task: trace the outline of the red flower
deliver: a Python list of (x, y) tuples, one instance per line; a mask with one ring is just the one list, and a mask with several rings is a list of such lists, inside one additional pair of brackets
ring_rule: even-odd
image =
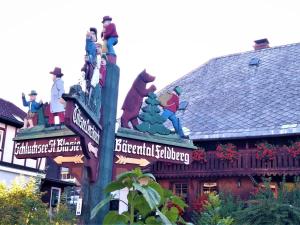
[(275, 150), (276, 150), (274, 146), (270, 144), (266, 143), (261, 143), (256, 145), (257, 147), (256, 158), (260, 160), (264, 159), (267, 160), (274, 160), (275, 158)]
[(193, 151), (192, 154), (192, 159), (196, 161), (205, 162), (207, 162), (206, 157), (206, 153), (204, 149), (202, 148), (198, 148), (198, 149)]
[(300, 156), (300, 142), (298, 141), (296, 142), (291, 146), (287, 149), (289, 150), (287, 150), (290, 155), (294, 158), (296, 158)]
[(217, 146), (216, 151), (216, 157), (222, 160), (227, 160), (231, 162), (232, 162), (237, 159), (238, 155), (238, 150), (237, 152), (236, 146), (230, 143), (223, 145), (221, 144)]

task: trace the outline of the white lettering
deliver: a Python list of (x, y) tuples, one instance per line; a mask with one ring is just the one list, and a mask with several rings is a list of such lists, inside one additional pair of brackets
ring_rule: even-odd
[(153, 157), (157, 159), (163, 159), (182, 162), (185, 164), (189, 164), (190, 162), (189, 155), (190, 154), (181, 152), (174, 150), (174, 148), (169, 146), (164, 146), (156, 144), (152, 144), (147, 146), (147, 143), (144, 142), (139, 144), (129, 144), (127, 140), (124, 140), (120, 138), (116, 138), (115, 147), (115, 152), (120, 152), (129, 154), (145, 156), (149, 157)]
[(83, 118), (82, 113), (77, 104), (75, 104), (75, 108), (73, 112), (73, 122), (85, 133), (93, 140), (99, 145), (100, 133), (100, 132), (96, 126), (92, 125), (89, 119), (84, 119), (84, 116)]

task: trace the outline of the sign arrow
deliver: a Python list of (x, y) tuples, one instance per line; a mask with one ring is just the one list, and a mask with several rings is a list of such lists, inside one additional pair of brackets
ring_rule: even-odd
[(116, 163), (119, 164), (127, 164), (127, 163), (131, 164), (135, 164), (139, 165), (143, 167), (149, 165), (150, 163), (147, 159), (141, 158), (139, 159), (135, 158), (131, 158), (119, 155), (116, 155), (118, 159), (117, 159)]
[(74, 156), (59, 156), (55, 158), (54, 157), (54, 161), (58, 164), (66, 163), (67, 162), (71, 162), (76, 164), (81, 163), (83, 163), (82, 159), (83, 157), (83, 155), (76, 155)]

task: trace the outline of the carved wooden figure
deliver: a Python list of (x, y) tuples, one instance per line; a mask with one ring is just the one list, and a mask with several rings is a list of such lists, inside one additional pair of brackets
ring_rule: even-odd
[[(29, 109), (26, 117), (24, 120), (24, 124), (22, 129), (30, 128), (34, 127), (33, 120), (37, 115), (37, 113), (39, 109), (42, 105), (42, 101), (38, 102), (40, 103), (36, 102), (37, 91), (33, 90), (29, 93), (30, 100), (28, 101), (26, 100), (25, 95), (26, 94), (22, 93), (22, 97), (23, 105), (28, 107)], [(28, 125), (29, 123), (29, 127)]]
[(121, 119), (121, 126), (125, 128), (129, 128), (130, 130), (129, 122), (131, 122), (133, 128), (135, 129), (138, 124), (138, 119), (137, 119), (143, 100), (143, 98), (147, 96), (150, 92), (154, 92), (157, 88), (153, 85), (152, 85), (147, 89), (146, 87), (147, 83), (155, 81), (155, 77), (148, 74), (144, 69), (137, 77), (134, 82), (125, 99), (122, 107), (123, 111), (123, 113)]

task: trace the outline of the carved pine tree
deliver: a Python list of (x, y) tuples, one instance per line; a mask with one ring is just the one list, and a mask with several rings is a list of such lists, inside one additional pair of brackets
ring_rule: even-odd
[(139, 131), (143, 132), (147, 132), (151, 134), (157, 134), (166, 135), (170, 134), (171, 131), (164, 126), (163, 124), (166, 120), (160, 115), (160, 110), (158, 106), (159, 105), (159, 101), (157, 100), (157, 96), (152, 92), (148, 94), (148, 97), (145, 102), (147, 105), (143, 107), (142, 108), (142, 112), (138, 117), (143, 122), (136, 127)]

